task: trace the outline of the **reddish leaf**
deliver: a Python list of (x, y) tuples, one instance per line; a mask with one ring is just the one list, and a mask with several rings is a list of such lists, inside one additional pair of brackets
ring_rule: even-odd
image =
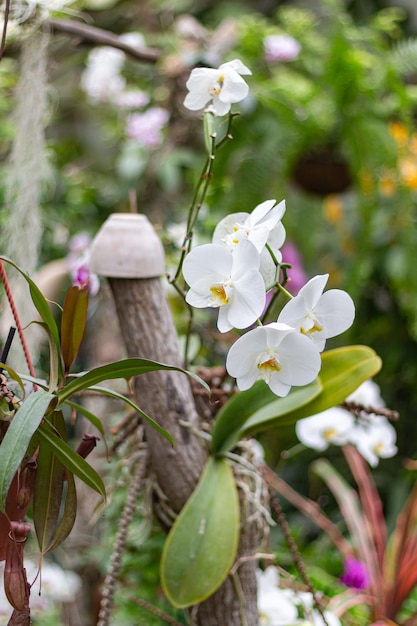
[(86, 322), (88, 305), (88, 290), (85, 288), (81, 288), (74, 286), (69, 289), (64, 301), (61, 323), (61, 334), (62, 354), (66, 373), (68, 373), (70, 368), (76, 357), (84, 334)]

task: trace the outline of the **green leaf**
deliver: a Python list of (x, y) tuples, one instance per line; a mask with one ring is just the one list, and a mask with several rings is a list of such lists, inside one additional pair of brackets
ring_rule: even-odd
[(90, 387), (106, 380), (124, 378), (128, 379), (134, 376), (153, 371), (162, 370), (178, 371), (190, 376), (199, 382), (210, 392), (208, 385), (199, 377), (193, 373), (178, 367), (162, 364), (151, 360), (139, 358), (131, 358), (115, 362), (93, 369), (88, 372), (78, 376), (63, 388), (56, 393), (61, 404), (76, 393), (90, 388)]
[(177, 518), (166, 540), (161, 561), (161, 583), (166, 596), (175, 607), (181, 608), (200, 603), (214, 593), (227, 577), (236, 555), (239, 535), (239, 505), (237, 491), (232, 471), (226, 460), (210, 458), (195, 490)]
[(4, 511), (7, 493), (14, 476), (26, 452), (32, 436), (37, 429), (49, 406), (54, 397), (53, 395), (41, 389), (29, 395), (21, 404), (18, 410), (12, 420), (0, 445), (0, 511)]
[(86, 417), (89, 422), (105, 437), (105, 431), (102, 423), (100, 419), (87, 409), (83, 406), (71, 401), (66, 401), (65, 405), (66, 404), (76, 411), (80, 413), (85, 417)]
[(44, 422), (38, 430), (37, 435), (40, 441), (49, 447), (57, 457), (70, 472), (77, 476), (86, 484), (98, 493), (106, 500), (106, 494), (104, 484), (98, 473), (79, 455), (64, 441), (54, 431), (49, 423)]
[(67, 491), (65, 495), (65, 503), (62, 517), (57, 527), (51, 542), (47, 549), (49, 551), (53, 550), (67, 538), (73, 527), (75, 522), (77, 510), (77, 498), (74, 477), (71, 472), (67, 471), (66, 478), (67, 476)]
[[(47, 301), (35, 283), (26, 272), (25, 272), (11, 260), (0, 254), (0, 259), (10, 264), (24, 277), (28, 284), (31, 297), (34, 305), (43, 321), (49, 329), (59, 355), (60, 353), (60, 341), (58, 328), (51, 312)], [(60, 361), (60, 378), (62, 375), (62, 364)]]
[[(54, 535), (60, 514), (66, 471), (65, 467), (58, 459), (49, 446), (40, 444), (37, 459), (37, 465), (33, 506), (33, 519), (39, 546), (41, 553), (45, 553), (50, 545)], [(51, 417), (51, 422), (63, 438), (66, 438), (66, 432), (64, 419), (61, 411), (55, 411)]]
[(235, 394), (222, 408), (218, 413), (212, 433), (212, 453), (216, 455), (221, 454), (234, 447), (241, 437), (241, 433), (248, 420), (252, 421), (251, 416), (256, 416), (260, 424), (265, 423), (266, 427), (274, 425), (285, 414), (307, 403), (319, 394), (322, 388), (320, 381), (316, 380), (309, 385), (292, 391), (286, 398), (278, 398), (263, 381), (258, 381), (251, 389)]
[(251, 388), (245, 391), (235, 393), (218, 412), (212, 432), (212, 440), (211, 445), (212, 453), (216, 455), (231, 448), (236, 441), (236, 436), (245, 422), (255, 411), (273, 401), (278, 397), (269, 389), (264, 382), (260, 380), (255, 383)]
[[(321, 392), (317, 394), (308, 402), (300, 405), (280, 415), (281, 420), (278, 424), (292, 424), (300, 419), (317, 414), (341, 403), (366, 380), (377, 374), (381, 367), (381, 360), (372, 349), (366, 346), (357, 345), (338, 348), (321, 354), (322, 365), (319, 377), (322, 388)], [(239, 434), (239, 438), (253, 434), (274, 425), (274, 419), (264, 420), (261, 412), (253, 415), (245, 422)], [(276, 407), (286, 399), (276, 402)]]
[[(34, 322), (42, 327), (47, 334), (49, 346), (49, 384), (47, 388), (52, 394), (57, 387), (60, 379), (60, 374), (62, 374), (62, 365), (61, 354), (58, 350), (51, 332), (48, 326), (43, 322)], [(44, 381), (38, 382), (37, 380), (32, 378), (31, 381), (44, 388)]]
[(76, 357), (84, 334), (86, 324), (88, 305), (88, 289), (72, 286), (67, 293), (64, 302), (61, 321), (61, 334), (62, 354), (66, 373), (68, 373), (70, 368)]
[(137, 406), (137, 404), (128, 397), (122, 394), (110, 389), (100, 386), (90, 386), (89, 390), (104, 394), (124, 402), (134, 409), (142, 418), (149, 422), (152, 427), (164, 437), (166, 438), (169, 443), (173, 446), (174, 442), (170, 434), (161, 426), (147, 414)]

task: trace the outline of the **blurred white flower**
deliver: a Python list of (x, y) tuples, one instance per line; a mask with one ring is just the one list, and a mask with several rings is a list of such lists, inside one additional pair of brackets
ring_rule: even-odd
[(361, 418), (359, 423), (354, 428), (349, 437), (349, 441), (356, 446), (357, 450), (367, 461), (372, 467), (376, 467), (381, 458), (389, 458), (395, 455), (398, 451), (396, 444), (396, 432), (393, 426), (385, 417), (379, 416), (371, 416), (368, 418)]
[(323, 293), (329, 274), (316, 276), (300, 289), (299, 293), (285, 305), (277, 320), (294, 327), (313, 341), (320, 352), (324, 349), (326, 340), (343, 332), (350, 327), (354, 319), (355, 309), (351, 297), (344, 291), (337, 289), (332, 289)]
[(126, 82), (120, 73), (124, 64), (125, 56), (123, 52), (108, 46), (101, 46), (93, 49), (88, 56), (86, 68), (82, 74), (81, 79), (81, 86), (91, 100), (96, 103), (114, 102), (125, 89)]
[(381, 396), (380, 388), (375, 382), (369, 379), (361, 384), (351, 395), (346, 398), (346, 401), (354, 402), (362, 405), (366, 407), (383, 408), (385, 405), (384, 401)]
[(205, 108), (211, 101), (213, 110), (216, 115), (224, 115), (228, 113), (233, 103), (241, 102), (249, 93), (249, 88), (247, 84), (241, 77), (241, 75), (249, 75), (252, 73), (239, 59), (234, 60), (220, 65), (218, 69), (208, 68), (197, 68), (193, 69), (187, 82), (186, 86), (189, 92), (184, 101), (184, 106), (189, 109), (195, 111)]
[(231, 376), (237, 379), (237, 384), (240, 390), (248, 389), (259, 379), (263, 379), (275, 394), (283, 397), (287, 395), (293, 385), (298, 386), (303, 386), (313, 381), (319, 373), (321, 362), (320, 355), (312, 342), (289, 326), (281, 323), (273, 323), (255, 328), (239, 338), (230, 348), (226, 361), (226, 369)]
[(126, 125), (126, 136), (130, 139), (135, 141), (147, 147), (156, 147), (162, 142), (163, 138), (162, 131), (168, 123), (169, 117), (168, 111), (159, 107), (153, 107), (142, 113), (133, 113), (128, 117)]
[(342, 445), (348, 442), (351, 433), (355, 425), (354, 417), (350, 412), (338, 407), (334, 407), (325, 411), (298, 421), (295, 427), (297, 437), (301, 443), (310, 448), (320, 451), (327, 449), (329, 444)]
[(128, 45), (134, 48), (140, 49), (146, 46), (145, 38), (143, 34), (137, 31), (133, 31), (131, 32), (124, 33), (118, 38), (123, 42)]
[(273, 62), (282, 61), (286, 62), (295, 60), (298, 56), (301, 48), (299, 42), (289, 35), (271, 35), (264, 38), (264, 57), (267, 62)]
[(296, 622), (298, 613), (296, 607), (286, 591), (278, 587), (279, 581), (279, 576), (275, 566), (269, 566), (264, 571), (257, 569), (258, 595), (258, 607), (260, 622), (260, 626), (287, 626), (292, 623)]
[[(30, 603), (32, 616), (41, 619), (44, 614), (54, 606), (74, 602), (81, 588), (81, 579), (75, 572), (63, 569), (58, 565), (44, 559), (42, 565), (41, 572), (38, 576), (38, 564), (29, 559), (25, 561), (25, 566), (28, 582), (32, 585), (31, 590)], [(13, 609), (7, 599), (4, 590), (4, 585), (0, 585), (0, 617), (10, 617)], [(0, 565), (0, 573), (3, 574), (4, 568), (4, 561)], [(2, 619), (0, 623), (6, 623)]]
[(139, 109), (144, 107), (149, 103), (150, 99), (149, 95), (141, 90), (137, 89), (138, 90), (132, 90), (124, 91), (119, 94), (115, 96), (115, 104), (119, 107), (123, 109)]
[(217, 325), (220, 332), (226, 332), (234, 328), (246, 328), (255, 322), (261, 315), (265, 305), (265, 293), (264, 282), (259, 271), (259, 256), (255, 247), (248, 241), (244, 241), (233, 251), (219, 244), (207, 244), (196, 247), (185, 258), (182, 269), (184, 278), (190, 288), (185, 299), (192, 306), (199, 308), (212, 307), (219, 308), (219, 313)]

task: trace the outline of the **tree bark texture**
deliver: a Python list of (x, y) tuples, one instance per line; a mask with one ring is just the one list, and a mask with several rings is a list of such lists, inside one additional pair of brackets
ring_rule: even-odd
[[(188, 377), (178, 371), (159, 371), (141, 375), (135, 378), (135, 389), (138, 405), (170, 433), (174, 440), (174, 448), (145, 421), (144, 426), (149, 447), (150, 459), (158, 484), (167, 500), (169, 507), (178, 513), (191, 494), (199, 478), (206, 461), (208, 452), (203, 443), (195, 434), (199, 421)], [(182, 366), (176, 332), (162, 283), (159, 278), (131, 279), (109, 278), (115, 302), (122, 334), (129, 356), (147, 358), (171, 365)], [(258, 626), (256, 591), (255, 561), (243, 559), (234, 576), (230, 576), (214, 595), (204, 602), (187, 610), (194, 626)], [(253, 505), (240, 489), (241, 504), (241, 535), (237, 559), (255, 555), (258, 549), (259, 535), (257, 521), (247, 521), (254, 514)]]

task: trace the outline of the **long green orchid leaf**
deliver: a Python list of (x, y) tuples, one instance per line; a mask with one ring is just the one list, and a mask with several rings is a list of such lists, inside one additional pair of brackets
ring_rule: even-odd
[[(110, 389), (100, 386), (92, 385), (94, 386), (89, 387), (89, 391), (94, 391), (121, 401), (127, 404), (132, 408), (158, 432), (164, 437), (165, 437), (170, 444), (174, 445), (173, 439), (169, 433), (153, 419), (150, 416), (140, 409), (137, 404), (128, 397), (120, 393)], [(71, 404), (67, 401), (66, 404)]]
[(149, 372), (161, 370), (179, 371), (192, 377), (205, 387), (209, 391), (208, 385), (198, 376), (191, 372), (175, 366), (171, 366), (147, 359), (137, 358), (129, 358), (102, 366), (93, 369), (77, 377), (66, 385), (65, 387), (57, 392), (57, 395), (61, 404), (73, 395), (90, 387), (106, 380), (125, 378), (128, 379), (135, 376)]
[(54, 396), (43, 390), (39, 390), (31, 394), (23, 401), (12, 420), (0, 445), (0, 511), (4, 511), (8, 491), (11, 483), (27, 451), (32, 436), (39, 426)]
[(104, 501), (107, 498), (103, 481), (99, 475), (92, 466), (73, 450), (53, 429), (50, 424), (45, 422), (39, 428), (37, 432), (37, 436), (42, 444), (49, 446), (57, 457), (66, 468), (103, 497)]

